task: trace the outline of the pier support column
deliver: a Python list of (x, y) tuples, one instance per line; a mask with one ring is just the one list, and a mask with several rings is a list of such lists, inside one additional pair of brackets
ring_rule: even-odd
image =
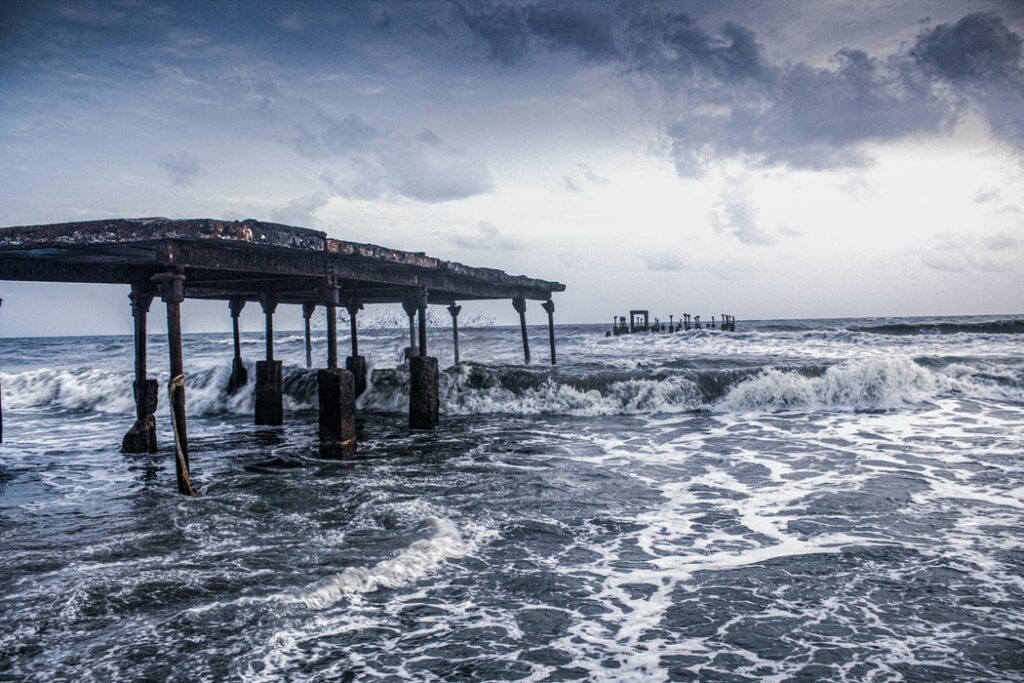
[(232, 320), (233, 342), (233, 353), (232, 370), (228, 385), (228, 394), (234, 394), (249, 381), (247, 369), (241, 358), (239, 323), (239, 317), (246, 303), (243, 298), (231, 298), (228, 303)]
[(319, 408), (319, 452), (321, 457), (344, 458), (355, 456), (357, 450), (355, 412), (355, 383), (352, 373), (347, 370), (334, 368), (321, 370), (317, 373)]
[(550, 298), (541, 305), (547, 314), (548, 320), (549, 341), (550, 349), (550, 359), (551, 365), (556, 365), (556, 350), (554, 324), (553, 320), (554, 304)]
[(274, 360), (273, 335), (273, 315), (277, 305), (277, 300), (275, 296), (268, 294), (261, 297), (261, 303), (265, 316), (266, 360), (256, 362), (255, 413), (255, 424), (262, 425), (277, 426), (283, 424), (283, 371), (282, 362)]
[(131, 429), (125, 435), (122, 442), (122, 453), (155, 453), (157, 449), (155, 414), (158, 400), (158, 382), (147, 378), (147, 314), (154, 296), (151, 290), (144, 284), (137, 283), (132, 285), (129, 296), (134, 324), (135, 377), (133, 388), (136, 407), (136, 420)]
[(529, 364), (531, 359), (530, 355), (528, 334), (525, 316), (526, 306), (525, 298), (517, 297), (512, 300), (513, 306), (519, 315), (522, 338), (525, 364)]
[(338, 287), (331, 280), (324, 289), (324, 299), (326, 314), (327, 360), (327, 365), (328, 369), (338, 369), (337, 318), (336, 311), (340, 300)]
[(460, 361), (459, 339), (458, 318), (462, 307), (453, 303), (447, 307), (452, 319), (453, 341), (453, 347), (454, 365), (459, 365)]
[(175, 461), (178, 490), (181, 494), (195, 496), (190, 475), (182, 343), (180, 305), (184, 300), (184, 279), (183, 268), (179, 267), (169, 272), (155, 276), (153, 280), (160, 284), (161, 296), (166, 305), (170, 374), (169, 390), (171, 400), (172, 422), (175, 440)]
[(407, 359), (418, 354), (417, 348), (416, 329), (415, 317), (418, 309), (415, 297), (402, 302), (403, 309), (408, 317), (409, 327), (409, 345), (405, 350), (405, 358)]
[(304, 322), (305, 344), (306, 368), (312, 368), (312, 354), (311, 331), (311, 319), (316, 307), (316, 303), (303, 303), (302, 308)]
[(350, 319), (351, 355), (346, 360), (346, 368), (353, 375), (355, 398), (365, 392), (367, 384), (367, 369), (365, 357), (359, 355), (358, 343), (357, 314), (359, 310), (363, 309), (363, 303), (352, 300), (345, 305)]
[(426, 325), (428, 293), (424, 287), (415, 303), (418, 310), (419, 321), (419, 355), (410, 358), (410, 402), (409, 419), (410, 429), (419, 430), (428, 430), (436, 428), (439, 423), (439, 379), (438, 362), (436, 358), (427, 356), (427, 336)]

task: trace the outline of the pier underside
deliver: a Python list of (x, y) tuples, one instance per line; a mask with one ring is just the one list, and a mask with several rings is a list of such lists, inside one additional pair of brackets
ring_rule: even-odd
[[(136, 421), (122, 443), (124, 452), (156, 452), (155, 413), (158, 396), (155, 382), (146, 375), (146, 315), (155, 296), (166, 304), (171, 383), (168, 388), (175, 436), (174, 450), (179, 492), (195, 495), (189, 472), (180, 304), (186, 299), (227, 300), (234, 331), (234, 355), (228, 391), (236, 391), (248, 382), (248, 370), (241, 359), (237, 319), (246, 302), (259, 302), (266, 319), (266, 353), (255, 369), (255, 422), (266, 426), (283, 424), (281, 362), (274, 359), (273, 314), (280, 303), (302, 305), (306, 328), (307, 360), (310, 356), (310, 317), (318, 306), (326, 308), (328, 368), (318, 374), (320, 405), (320, 454), (345, 458), (355, 453), (355, 397), (366, 388), (366, 362), (358, 352), (357, 315), (365, 304), (401, 303), (410, 321), (410, 428), (431, 429), (438, 425), (437, 361), (427, 354), (427, 305), (445, 305), (451, 316), (457, 358), (459, 301), (509, 299), (519, 314), (526, 362), (530, 360), (525, 315), (527, 300), (541, 301), (548, 318), (552, 365), (555, 361), (552, 293), (564, 291), (563, 284), (433, 258), (427, 255), (329, 238), (321, 231), (258, 221), (179, 220), (144, 218), (0, 228), (0, 280), (129, 285), (134, 320)], [(336, 308), (343, 305), (350, 316), (352, 350), (342, 369), (338, 361)]]

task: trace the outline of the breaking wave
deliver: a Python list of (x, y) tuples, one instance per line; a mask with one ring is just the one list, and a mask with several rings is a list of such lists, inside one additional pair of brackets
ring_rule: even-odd
[(891, 335), (948, 334), (966, 333), (971, 334), (1024, 334), (1024, 320), (1017, 319), (1000, 320), (977, 322), (943, 322), (921, 323), (895, 323), (849, 327), (849, 331)]
[[(652, 369), (606, 370), (577, 375), (539, 367), (507, 367), (468, 363), (442, 371), (440, 386), (441, 412), (450, 415), (495, 414), (585, 416), (667, 414), (700, 411), (729, 412), (770, 412), (788, 410), (889, 410), (951, 396), (1024, 402), (1024, 378), (1019, 370), (999, 369), (979, 361), (893, 356), (873, 356), (827, 365), (766, 366), (720, 369), (661, 367)], [(76, 412), (131, 413), (133, 408), (131, 375), (109, 370), (39, 370), (1, 375), (8, 409), (52, 408)], [(230, 367), (219, 365), (196, 370), (186, 376), (189, 411), (199, 414), (252, 414), (254, 407), (253, 381), (233, 395), (227, 392)], [(408, 371), (401, 368), (372, 370), (367, 392), (359, 399), (359, 408), (367, 411), (401, 413), (408, 409)], [(284, 368), (284, 403), (287, 411), (315, 410), (317, 403), (316, 371), (297, 367)], [(164, 392), (160, 392), (160, 410), (167, 410)]]

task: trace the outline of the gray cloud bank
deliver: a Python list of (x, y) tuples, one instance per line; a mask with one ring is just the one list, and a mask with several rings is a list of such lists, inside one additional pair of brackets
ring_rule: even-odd
[(558, 6), (531, 4), (461, 7), (459, 15), (492, 60), (508, 66), (527, 59), (532, 51), (555, 50), (574, 52), (583, 59), (612, 63), (637, 83), (655, 86), (663, 102), (671, 153), (680, 176), (700, 176), (711, 161), (738, 157), (754, 165), (814, 169), (850, 167), (866, 163), (864, 143), (883, 142), (947, 131), (969, 111), (981, 115), (995, 135), (1018, 152), (1024, 151), (1024, 68), (1021, 36), (994, 13), (979, 12), (920, 31), (912, 43), (896, 54), (879, 57), (853, 47), (839, 46), (827, 68), (801, 62), (772, 64), (753, 30), (729, 21), (712, 33), (690, 14), (666, 10), (663, 5), (627, 3), (608, 13), (602, 5)]

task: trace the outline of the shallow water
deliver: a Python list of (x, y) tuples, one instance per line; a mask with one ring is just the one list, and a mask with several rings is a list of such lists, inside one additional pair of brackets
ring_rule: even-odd
[[(411, 435), (405, 427), (406, 377), (396, 369), (404, 339), (403, 330), (366, 330), (359, 343), (375, 371), (361, 408), (359, 459), (339, 463), (316, 458), (314, 377), (302, 367), (302, 335), (281, 333), (276, 350), (286, 363), (286, 427), (252, 426), (252, 392), (225, 395), (231, 349), (229, 335), (189, 335), (185, 348), (193, 474), (200, 498), (176, 495), (166, 400), (158, 410), (161, 453), (126, 457), (117, 448), (132, 419), (130, 337), (1, 341), (5, 441), (0, 450), (0, 679), (338, 680), (348, 672), (358, 680), (848, 680), (853, 681), (1024, 680), (1024, 363), (1020, 317), (739, 322), (736, 334), (711, 331), (605, 338), (603, 326), (560, 326), (558, 369), (546, 367), (546, 328), (531, 329), (535, 363), (522, 367), (517, 328), (464, 329), (461, 367), (443, 371), (441, 430)], [(449, 367), (449, 330), (433, 330), (430, 343)], [(166, 347), (153, 336), (149, 358), (162, 382)], [(263, 349), (256, 334), (243, 347), (250, 360)]]

